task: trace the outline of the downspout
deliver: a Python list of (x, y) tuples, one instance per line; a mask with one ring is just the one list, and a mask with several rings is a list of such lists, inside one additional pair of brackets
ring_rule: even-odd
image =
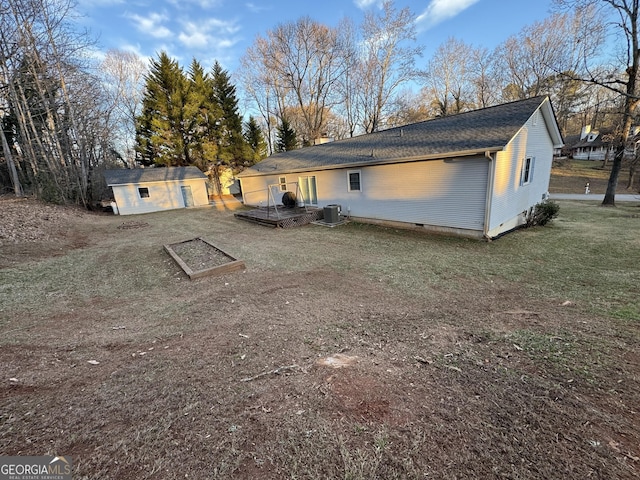
[(495, 173), (497, 153), (495, 153), (495, 159), (492, 155), (490, 151), (485, 151), (485, 157), (489, 162), (486, 198), (483, 232), (483, 236), (487, 241), (492, 241), (491, 237), (488, 236), (491, 209), (493, 196), (493, 189)]

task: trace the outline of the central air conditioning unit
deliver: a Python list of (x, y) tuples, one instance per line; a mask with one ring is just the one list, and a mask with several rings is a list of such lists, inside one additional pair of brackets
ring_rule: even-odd
[(340, 218), (341, 206), (336, 204), (331, 204), (324, 207), (323, 211), (324, 215), (324, 222), (331, 224), (340, 223)]

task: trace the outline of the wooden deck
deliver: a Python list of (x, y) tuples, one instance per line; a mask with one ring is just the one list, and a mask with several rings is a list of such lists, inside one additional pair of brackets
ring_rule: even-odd
[(260, 208), (248, 211), (243, 211), (233, 214), (237, 218), (259, 224), (276, 228), (291, 228), (308, 224), (323, 218), (323, 210), (319, 208), (287, 208), (281, 207), (276, 210), (272, 207), (267, 208)]

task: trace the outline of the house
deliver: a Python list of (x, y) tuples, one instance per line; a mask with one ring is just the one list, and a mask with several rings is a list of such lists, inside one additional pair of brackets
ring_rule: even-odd
[(238, 175), (245, 205), (258, 206), (281, 202), (282, 194), (289, 191), (297, 195), (297, 201), (316, 206), (340, 205), (342, 213), (360, 221), (427, 229), (469, 236), (492, 238), (524, 224), (526, 213), (538, 203), (546, 199), (554, 149), (561, 147), (563, 142), (549, 97), (536, 97), (529, 99), (422, 122), (342, 140), (273, 155)]
[(115, 201), (114, 212), (123, 215), (145, 213), (196, 206), (208, 205), (207, 178), (196, 166), (183, 167), (152, 168), (136, 169), (114, 169), (105, 171), (105, 179), (107, 184), (112, 190)]
[(592, 130), (590, 124), (582, 128), (579, 140), (570, 147), (570, 155), (577, 160), (597, 160), (602, 161), (606, 158), (612, 159), (614, 154), (614, 148), (613, 143), (603, 138), (608, 132), (596, 130)]

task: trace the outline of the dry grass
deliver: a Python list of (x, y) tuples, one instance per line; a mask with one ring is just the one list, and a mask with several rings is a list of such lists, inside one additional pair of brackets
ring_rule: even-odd
[[(640, 210), (637, 204), (622, 204), (611, 210), (587, 203), (561, 202), (560, 216), (549, 227), (518, 231), (491, 243), (354, 224), (331, 229), (314, 226), (278, 231), (236, 220), (232, 211), (201, 209), (136, 216), (136, 228), (121, 228), (124, 218), (89, 214), (70, 217), (66, 233), (46, 242), (4, 244), (0, 274), (0, 355), (4, 374), (0, 384), (0, 453), (15, 455), (56, 453), (74, 456), (75, 478), (161, 479), (194, 478), (339, 478), (343, 479), (444, 478), (636, 478), (640, 470), (640, 430), (637, 407), (640, 402), (640, 309), (637, 302), (640, 279)], [(246, 272), (189, 281), (161, 246), (199, 236), (206, 238), (248, 265)], [(350, 365), (336, 369), (317, 361), (339, 353), (358, 358)]]
[[(586, 183), (589, 183), (590, 193), (599, 194), (605, 194), (611, 169), (611, 165), (603, 167), (603, 161), (585, 161), (564, 159), (555, 161), (549, 191), (552, 193), (584, 193)], [(627, 190), (626, 187), (629, 181), (629, 168), (625, 161), (619, 177), (618, 184), (618, 193), (633, 193), (640, 192), (640, 175), (637, 175), (633, 186)]]

